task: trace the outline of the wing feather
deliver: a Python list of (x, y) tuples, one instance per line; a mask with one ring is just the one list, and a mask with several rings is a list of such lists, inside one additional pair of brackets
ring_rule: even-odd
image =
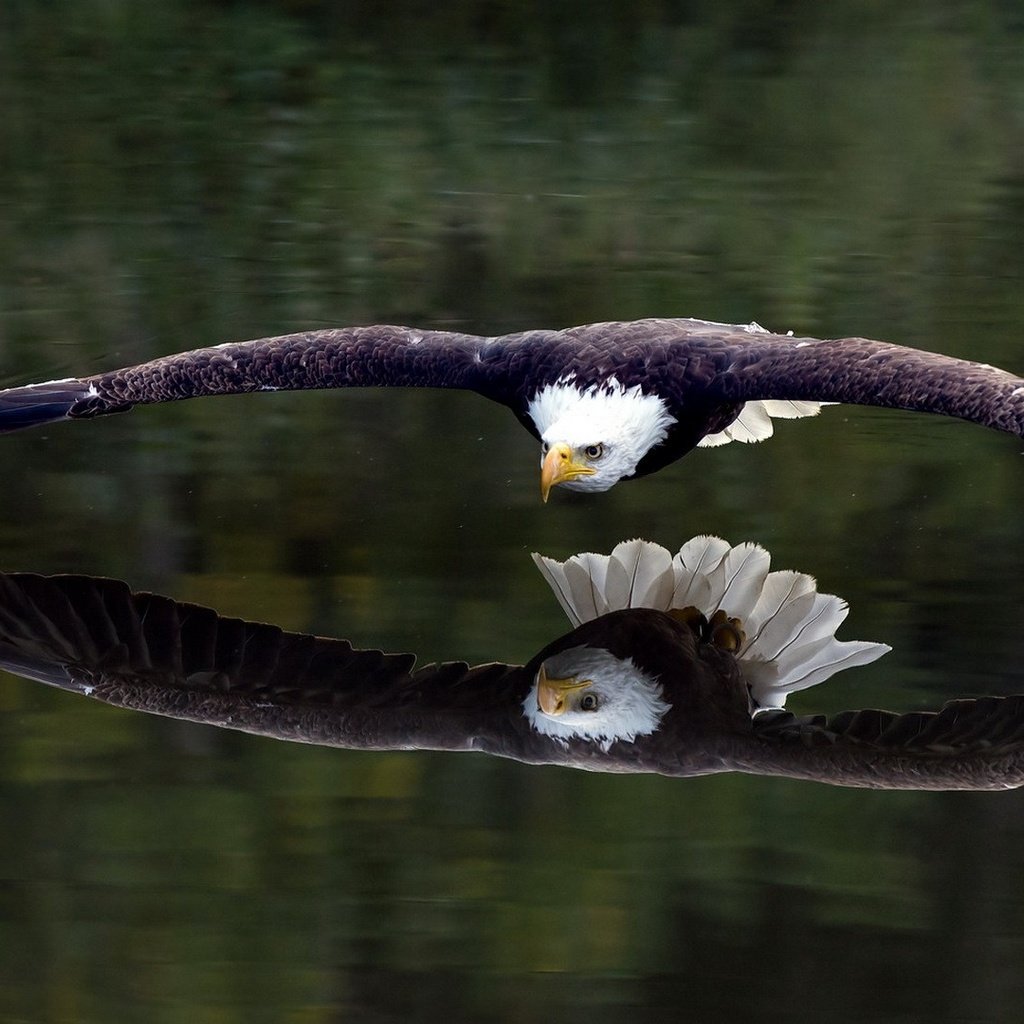
[(221, 616), (210, 609), (147, 593), (134, 593), (121, 581), (72, 576), (42, 577), (31, 574), (0, 574), (0, 668), (118, 706), (300, 742), (363, 748), (481, 749), (499, 744), (512, 757), (525, 730), (510, 711), (526, 691), (520, 667), (498, 663), (472, 668), (460, 661), (414, 670), (415, 656), (354, 649), (348, 641), (285, 631), (274, 625)]

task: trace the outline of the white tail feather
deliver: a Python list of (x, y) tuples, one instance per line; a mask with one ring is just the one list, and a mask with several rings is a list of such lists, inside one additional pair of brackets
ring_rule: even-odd
[(740, 619), (747, 636), (736, 657), (751, 692), (752, 710), (784, 706), (787, 694), (816, 685), (842, 669), (870, 663), (891, 649), (886, 644), (835, 640), (835, 633), (849, 613), (846, 603), (834, 595), (818, 594), (814, 577), (790, 570), (770, 572), (770, 554), (752, 542), (733, 547), (720, 538), (704, 535), (688, 540), (674, 557), (662, 546), (638, 539), (619, 543), (610, 555), (584, 553), (560, 562), (534, 553), (534, 560), (575, 627), (615, 609), (646, 607), (665, 611), (693, 606), (709, 617), (719, 610)]
[(698, 447), (715, 447), (734, 441), (745, 443), (757, 443), (770, 437), (774, 434), (773, 418), (791, 419), (817, 415), (823, 406), (836, 403), (781, 400), (755, 400), (744, 403), (736, 419), (721, 431), (707, 435), (698, 442)]
[(611, 608), (606, 597), (607, 560), (591, 554), (582, 558), (580, 562), (571, 562), (565, 565), (566, 578), (574, 606), (581, 621), (588, 621), (593, 618), (607, 613)]
[(774, 419), (793, 419), (817, 415), (823, 407), (839, 403), (790, 400), (762, 400), (761, 404), (769, 416)]
[(888, 651), (887, 645), (861, 641), (837, 641), (833, 639), (820, 641), (816, 653), (804, 652), (807, 656), (806, 661), (787, 665), (783, 663), (743, 661), (743, 673), (757, 699), (758, 708), (770, 708), (783, 707), (788, 694), (812, 687), (826, 680), (838, 671), (871, 663)]
[(727, 611), (730, 616), (745, 618), (750, 615), (761, 595), (770, 565), (770, 557), (767, 551), (753, 544), (747, 543), (735, 546), (728, 550), (713, 573), (715, 610), (722, 609)]
[[(674, 585), (670, 552), (658, 545), (636, 539), (618, 544), (609, 558), (608, 579), (608, 603), (610, 607), (656, 607), (665, 601), (671, 601)], [(615, 583), (621, 588), (619, 592), (612, 592), (613, 577)]]
[(776, 614), (771, 621), (757, 634), (756, 651), (761, 660), (778, 660), (789, 645), (799, 638), (802, 630), (808, 619), (814, 615), (817, 600), (819, 596), (815, 591), (808, 591), (797, 596)]
[(577, 613), (565, 571), (565, 564), (534, 552), (532, 557), (537, 567), (548, 583), (566, 614), (575, 628), (582, 624), (582, 618)]
[(747, 402), (743, 407), (734, 421), (727, 429), (733, 440), (743, 443), (755, 443), (773, 435), (774, 429), (771, 418), (762, 402)]
[(704, 535), (692, 539), (682, 546), (672, 562), (677, 575), (671, 607), (684, 608), (691, 605), (701, 609), (711, 595), (710, 575), (729, 549), (728, 543), (720, 538)]

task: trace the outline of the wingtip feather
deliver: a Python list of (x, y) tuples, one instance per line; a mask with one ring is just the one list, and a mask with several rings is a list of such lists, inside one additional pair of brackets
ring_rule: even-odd
[(19, 387), (0, 391), (0, 432), (10, 432), (61, 420), (67, 418), (71, 408), (88, 395), (88, 386), (79, 379), (69, 379)]

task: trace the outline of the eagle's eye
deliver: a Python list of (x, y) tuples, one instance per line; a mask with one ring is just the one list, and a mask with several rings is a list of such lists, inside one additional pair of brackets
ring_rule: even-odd
[(581, 698), (579, 704), (580, 709), (584, 711), (592, 712), (597, 710), (600, 702), (598, 696), (593, 693), (586, 693)]
[(589, 445), (584, 449), (584, 455), (588, 460), (595, 461), (601, 458), (604, 452), (604, 447), (601, 443)]

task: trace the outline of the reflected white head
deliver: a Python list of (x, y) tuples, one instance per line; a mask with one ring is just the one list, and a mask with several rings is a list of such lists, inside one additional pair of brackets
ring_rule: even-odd
[(664, 440), (675, 418), (669, 414), (663, 400), (652, 394), (645, 394), (639, 385), (627, 389), (613, 377), (604, 384), (584, 389), (567, 379), (541, 388), (528, 406), (528, 412), (542, 439), (542, 495), (546, 501), (551, 486), (562, 484), (571, 489), (591, 492), (607, 490), (621, 479), (634, 475), (640, 461), (654, 445)]
[(631, 659), (620, 660), (603, 648), (574, 647), (548, 658), (541, 666), (523, 703), (524, 715), (538, 732), (562, 741), (580, 737), (595, 742), (605, 751), (617, 740), (632, 742), (637, 736), (648, 735), (657, 729), (669, 708), (658, 681), (640, 670)]

